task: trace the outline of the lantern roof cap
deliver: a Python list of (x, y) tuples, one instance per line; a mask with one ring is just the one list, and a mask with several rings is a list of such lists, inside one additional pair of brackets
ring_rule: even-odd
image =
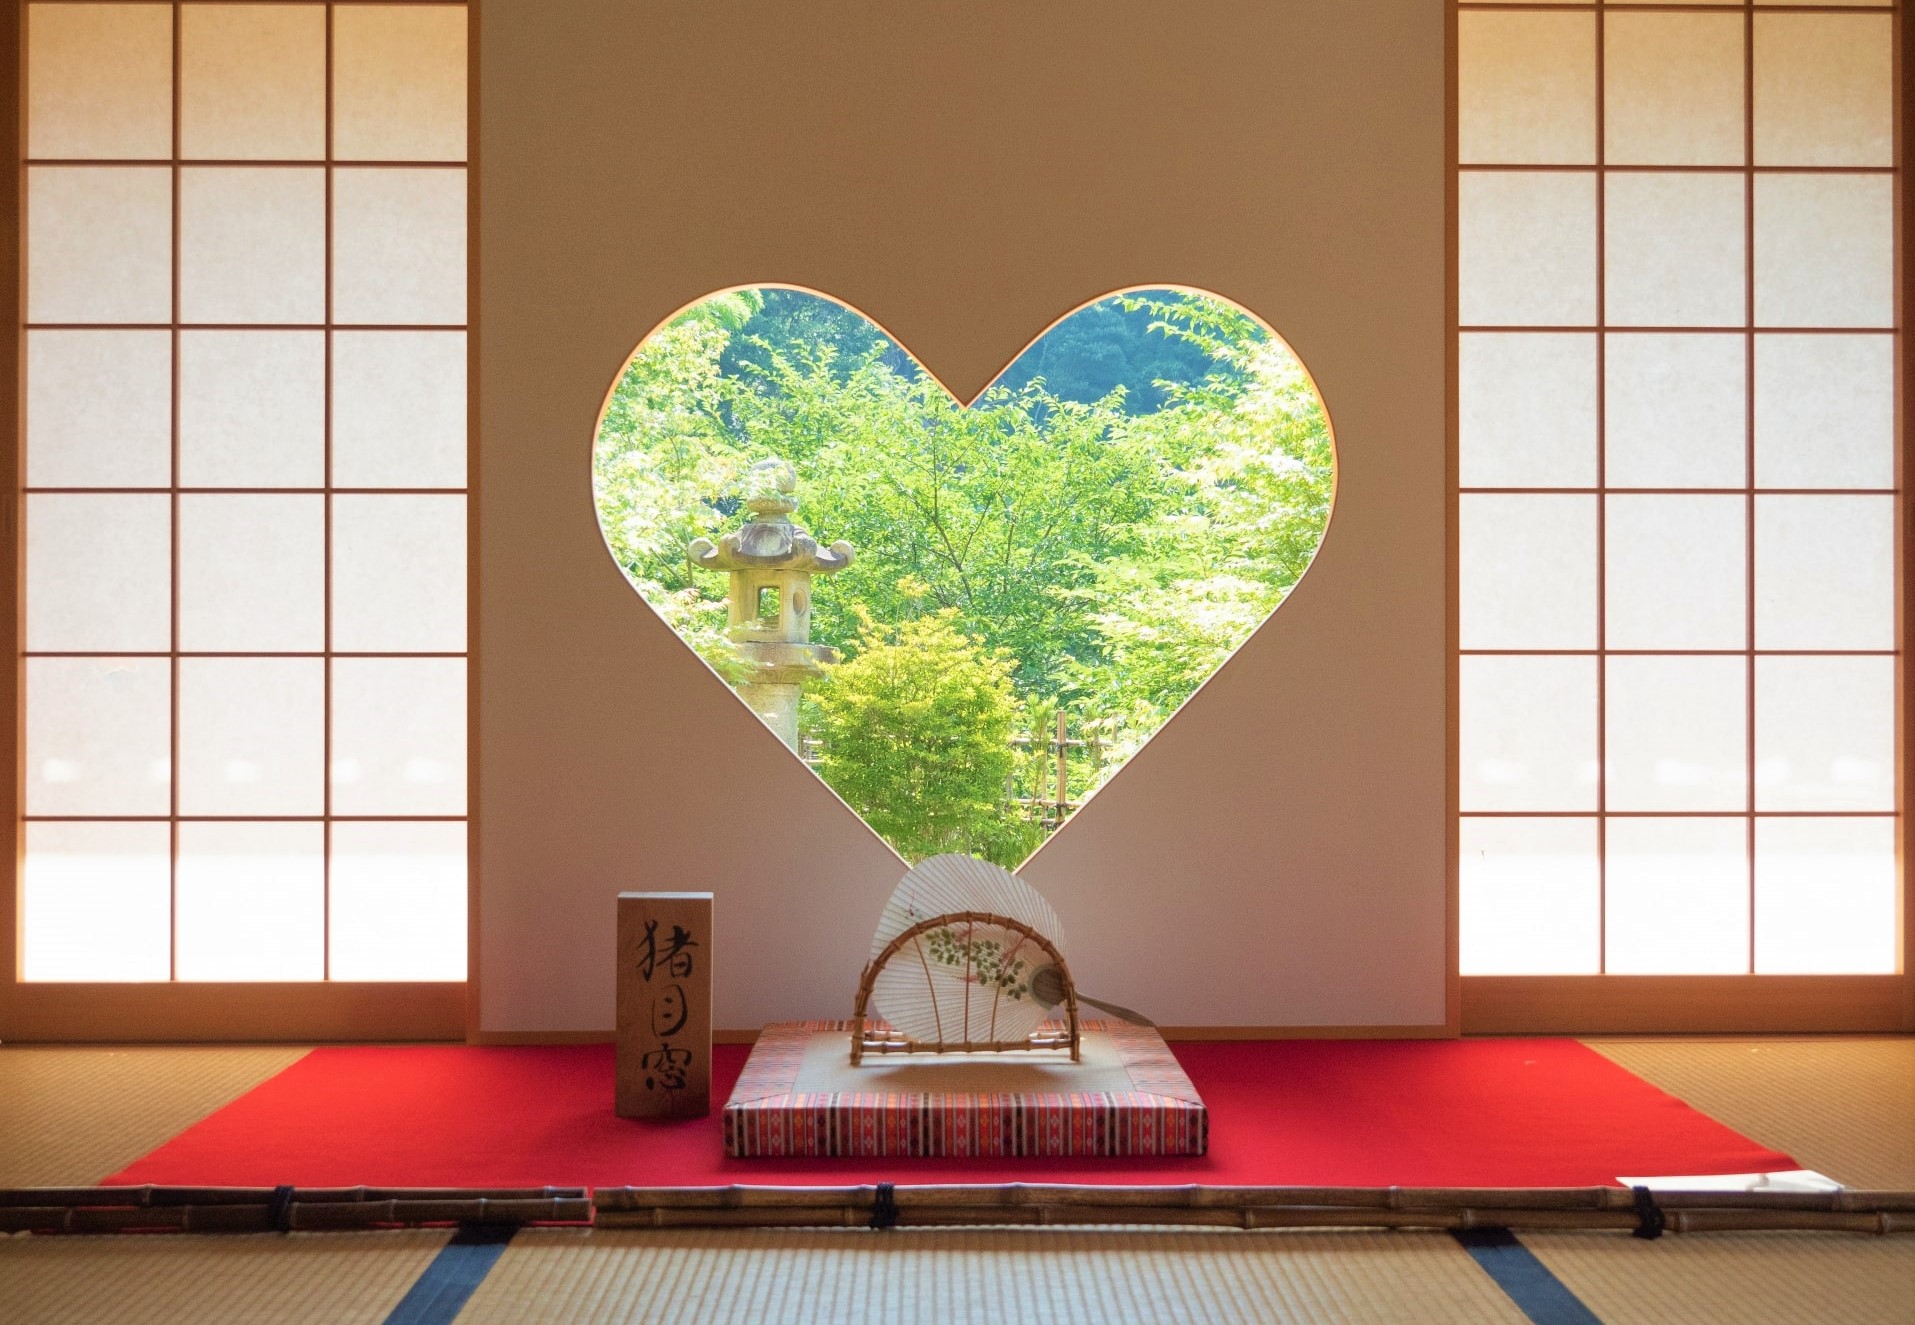
[(693, 566), (714, 570), (776, 569), (831, 575), (851, 564), (855, 553), (850, 543), (840, 540), (822, 548), (809, 533), (789, 518), (797, 508), (795, 468), (788, 462), (775, 456), (754, 463), (743, 478), (744, 504), (750, 514), (740, 529), (723, 535), (716, 542), (702, 537), (691, 542), (687, 551)]

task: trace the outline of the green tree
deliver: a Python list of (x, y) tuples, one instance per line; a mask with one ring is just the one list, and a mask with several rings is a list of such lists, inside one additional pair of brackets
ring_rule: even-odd
[[(1155, 328), (1156, 313), (1137, 297), (1103, 299), (1074, 313), (1049, 331), (1006, 369), (996, 384), (1015, 392), (1039, 378), (1057, 398), (1092, 405), (1122, 388), (1124, 409), (1131, 414), (1148, 414), (1164, 407), (1166, 397), (1161, 383), (1197, 381), (1217, 366), (1198, 344), (1164, 335)], [(1188, 298), (1170, 291), (1158, 291), (1159, 299)]]
[(828, 347), (837, 363), (850, 367), (874, 355), (894, 371), (908, 376), (916, 368), (909, 356), (893, 344), (875, 324), (840, 303), (804, 291), (772, 287), (753, 292), (762, 302), (726, 349), (720, 366), (728, 377), (744, 377), (753, 365), (763, 365), (771, 352), (783, 347), (804, 346), (816, 349)]
[(1094, 628), (1070, 595), (1094, 582), (1097, 563), (1139, 548), (1138, 530), (1162, 495), (1157, 459), (1118, 430), (1125, 417), (1117, 396), (1090, 406), (1058, 400), (1036, 382), (1015, 393), (995, 389), (967, 410), (922, 372), (902, 377), (874, 355), (847, 369), (831, 350), (801, 346), (777, 350), (747, 374), (731, 401), (733, 422), (752, 453), (781, 454), (796, 463), (802, 478), (802, 518), (823, 537), (849, 539), (864, 555), (816, 595), (813, 622), (819, 638), (835, 643), (855, 640), (859, 607), (881, 621), (897, 621), (926, 605), (956, 610), (966, 629), (1014, 657), (1016, 687), (1027, 694), (1056, 687), (1066, 658), (1095, 646)]
[(1077, 595), (1096, 626), (1100, 648), (1072, 659), (1072, 682), (1096, 710), (1119, 718), (1125, 730), (1112, 741), (1120, 756), (1161, 724), (1274, 610), (1307, 569), (1327, 528), (1333, 492), (1332, 442), (1327, 419), (1309, 377), (1289, 350), (1240, 310), (1216, 301), (1178, 300), (1151, 303), (1164, 333), (1202, 347), (1219, 368), (1198, 384), (1167, 383), (1169, 406), (1130, 425), (1138, 440), (1174, 465), (1173, 493), (1138, 530), (1138, 551), (1100, 562), (1095, 583)]
[(826, 749), (819, 773), (872, 827), (910, 861), (955, 850), (1014, 866), (1036, 843), (1028, 827), (1005, 815), (1005, 789), (1013, 768), (1012, 738), (1016, 705), (1009, 677), (1011, 662), (963, 633), (955, 610), (944, 609), (889, 627), (866, 620), (854, 656), (833, 666), (813, 696)]

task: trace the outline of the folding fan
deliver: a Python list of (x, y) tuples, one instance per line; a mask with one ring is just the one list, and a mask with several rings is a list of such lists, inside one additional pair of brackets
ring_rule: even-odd
[[(1033, 1048), (1062, 1048), (1078, 1059), (1078, 1002), (1086, 1002), (1132, 1022), (1150, 1024), (1134, 1012), (1077, 994), (1061, 949), (1061, 925), (1044, 897), (1008, 870), (973, 857), (951, 854), (930, 857), (909, 871), (886, 902), (859, 989), (852, 1028), (852, 1062), (866, 1052), (978, 1052)], [(890, 1036), (866, 1036), (864, 1019), (874, 1007), (893, 1030)], [(1044, 1026), (1061, 1017), (1062, 1029)]]

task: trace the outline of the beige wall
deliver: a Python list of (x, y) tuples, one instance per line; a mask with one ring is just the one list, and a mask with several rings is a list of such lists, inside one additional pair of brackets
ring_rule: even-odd
[(1089, 0), (686, 4), (624, 0), (485, 0), (481, 17), (478, 205), (479, 459), (478, 803), (482, 1030), (497, 1033), (606, 1029), (612, 1018), (613, 893), (627, 888), (715, 890), (717, 1025), (845, 1014), (880, 906), (902, 864), (687, 651), (630, 588), (604, 549), (589, 495), (590, 446), (603, 394), (640, 337), (684, 302), (733, 283), (791, 281), (835, 294), (879, 319), (966, 399), (1059, 313), (1120, 285), (1188, 282), (1238, 299), (1283, 332), (1316, 377), (1336, 427), (1340, 472), (1335, 519), (1318, 561), (1287, 605), (1024, 871), (1056, 904), (1082, 987), (1178, 1025), (1441, 1025), (1446, 984), (1444, 7), (1439, 0)]

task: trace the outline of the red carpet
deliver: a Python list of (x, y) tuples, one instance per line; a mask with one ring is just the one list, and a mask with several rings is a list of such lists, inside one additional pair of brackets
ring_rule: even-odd
[[(1746, 1139), (1572, 1040), (1210, 1042), (1173, 1046), (1211, 1110), (1211, 1153), (1197, 1160), (726, 1160), (717, 1117), (660, 1126), (618, 1119), (612, 1114), (612, 1046), (321, 1048), (106, 1181), (115, 1184), (481, 1186), (1047, 1181), (1275, 1185), (1557, 1186), (1613, 1183), (1617, 1175), (1734, 1173), (1795, 1168), (1792, 1158)], [(720, 1045), (713, 1075), (716, 1102), (727, 1097), (747, 1050)]]

